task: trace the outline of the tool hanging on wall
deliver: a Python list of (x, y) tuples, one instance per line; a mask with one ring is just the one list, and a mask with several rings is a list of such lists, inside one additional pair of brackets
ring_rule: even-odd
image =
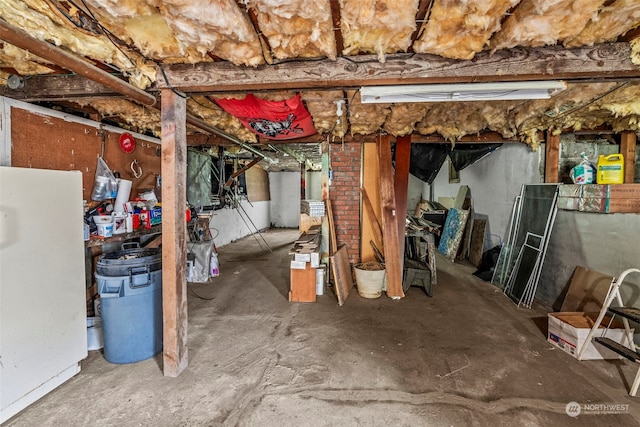
[(106, 141), (106, 133), (104, 130), (102, 125), (100, 125), (98, 132), (101, 138), (101, 153), (100, 157), (103, 158), (104, 158), (105, 149)]
[(134, 177), (138, 179), (143, 175), (143, 171), (136, 158), (130, 163), (130, 168)]

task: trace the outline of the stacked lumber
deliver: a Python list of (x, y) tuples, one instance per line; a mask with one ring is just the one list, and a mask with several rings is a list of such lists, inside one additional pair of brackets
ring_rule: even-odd
[(320, 247), (321, 237), (320, 226), (315, 225), (309, 228), (306, 232), (302, 233), (300, 237), (295, 241), (293, 246), (288, 255), (294, 255), (297, 253), (307, 253), (318, 252)]
[(309, 230), (301, 234), (299, 238), (294, 242), (293, 246), (288, 254), (293, 256), (290, 263), (290, 284), (289, 301), (296, 302), (316, 302), (317, 280), (316, 270), (320, 267), (321, 226), (312, 226)]
[(311, 217), (320, 217), (324, 216), (325, 212), (325, 206), (323, 201), (319, 200), (301, 200), (301, 213), (305, 213)]

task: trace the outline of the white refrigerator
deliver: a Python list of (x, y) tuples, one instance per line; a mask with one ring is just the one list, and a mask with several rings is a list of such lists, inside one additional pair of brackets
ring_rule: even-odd
[(0, 167), (0, 423), (2, 423), (64, 382), (80, 371), (80, 361), (87, 356), (87, 348), (82, 195), (82, 174), (76, 171), (62, 171), (9, 167)]

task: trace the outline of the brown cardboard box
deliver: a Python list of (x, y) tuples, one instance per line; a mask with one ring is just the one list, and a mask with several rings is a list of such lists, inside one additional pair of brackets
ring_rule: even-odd
[[(606, 198), (584, 197), (584, 196), (579, 199), (578, 206), (578, 210), (582, 212), (609, 213), (640, 213), (640, 198)], [(559, 208), (561, 208), (559, 203)]]
[(588, 198), (606, 198), (608, 195), (608, 185), (598, 184), (586, 184), (581, 186), (581, 192), (580, 196)]
[(640, 200), (640, 184), (611, 184), (607, 186), (608, 188), (608, 197), (611, 199), (636, 199)]
[(632, 198), (628, 199), (624, 198), (609, 198), (606, 211), (608, 213), (640, 213), (640, 198)]
[(586, 197), (580, 197), (578, 205), (578, 210), (582, 212), (607, 213), (607, 203), (608, 199), (603, 197), (604, 198)]

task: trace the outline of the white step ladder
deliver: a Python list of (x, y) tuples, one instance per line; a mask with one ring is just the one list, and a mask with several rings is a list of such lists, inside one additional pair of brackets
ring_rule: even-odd
[[(629, 325), (629, 321), (640, 324), (640, 308), (624, 306), (620, 292), (620, 287), (629, 273), (640, 273), (640, 269), (634, 268), (624, 270), (618, 278), (613, 280), (610, 287), (598, 317), (578, 354), (578, 360), (582, 360), (583, 355), (588, 345), (594, 338), (606, 314), (612, 315), (612, 320), (616, 315), (621, 317), (625, 330), (625, 334), (622, 340), (630, 345), (626, 346), (609, 338), (601, 337), (596, 337), (594, 341), (604, 346), (630, 360), (636, 363), (640, 364), (640, 353), (637, 346), (634, 341), (633, 334)], [(635, 396), (640, 385), (640, 366), (629, 392), (629, 396)], [(616, 307), (610, 307), (614, 300), (619, 305)], [(601, 331), (606, 331), (606, 329), (601, 329)]]

